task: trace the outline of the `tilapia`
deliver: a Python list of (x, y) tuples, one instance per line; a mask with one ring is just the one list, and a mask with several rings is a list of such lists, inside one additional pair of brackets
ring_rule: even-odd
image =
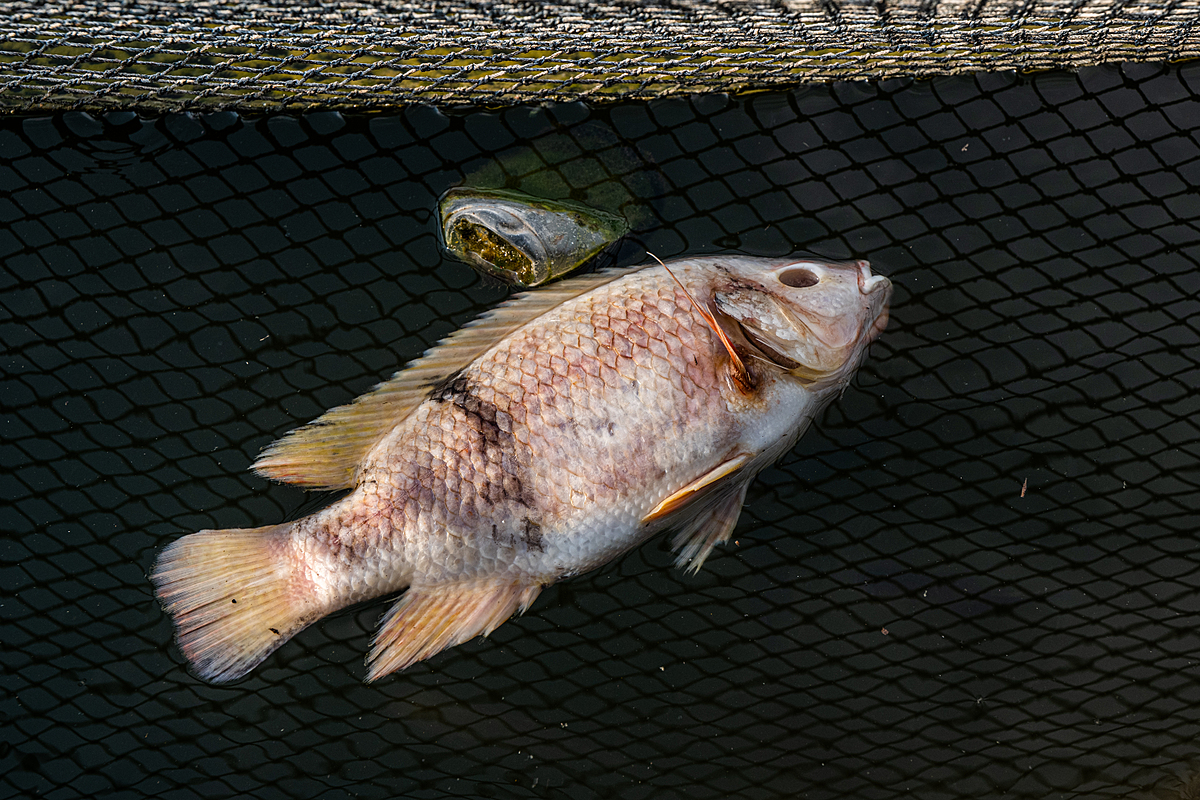
[(369, 682), (492, 630), (531, 604), (545, 586), (603, 565), (661, 531), (674, 530), (679, 565), (694, 571), (734, 529), (751, 479), (789, 449), (820, 410), (845, 389), (871, 341), (886, 327), (891, 284), (862, 261), (843, 264), (809, 259), (712, 256), (596, 273), (518, 296), (461, 329), (373, 391), (290, 433), (264, 451), (253, 468), (268, 478), (316, 489), (352, 489), (342, 499), (305, 518), (261, 528), (199, 531), (167, 545), (152, 571), (158, 597), (176, 626), (179, 647), (200, 677), (217, 683), (238, 679), (307, 625), (345, 606), (407, 589), (383, 617), (368, 658)]

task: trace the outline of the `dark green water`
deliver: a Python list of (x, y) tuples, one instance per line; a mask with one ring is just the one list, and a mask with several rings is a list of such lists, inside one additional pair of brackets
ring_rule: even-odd
[[(447, 116), (430, 107), (371, 117), (63, 117), (0, 120), (0, 683), (0, 797), (316, 798), (1116, 798), (1190, 776), (1200, 733), (1200, 195), (1200, 67), (1187, 65), (828, 86), (736, 98), (705, 96), (600, 109), (566, 106)], [(851, 388), (785, 460), (754, 483), (733, 543), (691, 577), (674, 570), (665, 541), (653, 542), (606, 569), (548, 589), (524, 618), (375, 685), (362, 685), (364, 657), (382, 602), (319, 622), (236, 686), (210, 687), (188, 674), (145, 577), (159, 547), (187, 531), (271, 523), (310, 510), (322, 501), (247, 473), (255, 454), (281, 433), (364, 391), (505, 294), (439, 251), (434, 207), (441, 192), (481, 172), (516, 188), (532, 180), (570, 199), (620, 208), (635, 224), (616, 261), (727, 251), (867, 258), (896, 284), (891, 323)]]

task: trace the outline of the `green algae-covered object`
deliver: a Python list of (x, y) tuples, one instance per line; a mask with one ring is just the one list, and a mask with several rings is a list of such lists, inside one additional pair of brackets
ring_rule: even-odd
[(567, 274), (590, 260), (625, 234), (628, 226), (621, 217), (567, 201), (542, 199), (514, 191), (459, 187), (445, 192), (439, 203), (443, 242), (452, 254), (488, 275), (521, 287), (533, 287)]

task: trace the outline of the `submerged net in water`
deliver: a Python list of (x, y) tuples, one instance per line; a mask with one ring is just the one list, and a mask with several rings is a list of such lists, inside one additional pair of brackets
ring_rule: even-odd
[[(198, 798), (848, 798), (1123, 797), (1154, 786), (1168, 798), (1197, 791), (1200, 624), (1200, 199), (1200, 69), (1163, 63), (1200, 56), (1199, 3), (1067, 0), (1010, 2), (357, 2), (321, 3), (0, 2), (0, 108), (10, 112), (89, 111), (0, 120), (0, 674), (0, 796)], [(484, 174), (490, 183), (620, 210), (633, 229), (616, 260), (719, 251), (864, 257), (898, 286), (890, 325), (852, 387), (781, 464), (756, 480), (733, 541), (692, 577), (677, 572), (661, 539), (602, 571), (550, 587), (524, 618), (380, 683), (362, 685), (363, 660), (382, 602), (318, 622), (238, 685), (210, 687), (187, 673), (146, 575), (162, 545), (191, 530), (273, 523), (319, 507), (293, 487), (268, 485), (244, 469), (272, 438), (365, 390), (503, 295), (438, 249), (436, 198)], [(435, 106), (517, 106), (448, 116)], [(1114, 60), (1159, 62), (1059, 73)], [(786, 88), (733, 98), (701, 93)], [(403, 107), (386, 116), (331, 113)]]
[(729, 92), (839, 79), (942, 75), (977, 71), (1066, 69), (1117, 61), (1170, 61), (1200, 56), (1197, 0), (1150, 2), (1131, 0), (962, 0), (905, 2), (832, 0), (617, 2), (482, 2), (478, 0), (430, 0), (423, 2), (258, 3), (233, 0), (182, 3), (171, 0), (48, 2), (20, 0), (0, 5), (0, 108), (11, 110), (83, 109), (194, 110), (223, 108), (243, 110), (370, 109), (417, 103), (491, 105), (553, 101), (608, 101), (700, 92)]
[[(825, 85), (738, 97), (702, 95), (591, 108), (578, 104), (447, 115), (427, 106), (377, 115), (65, 114), (0, 122), (0, 643), (0, 796), (204, 798), (712, 798), (845, 800), (1129, 797), (1152, 786), (1181, 795), (1196, 768), (1200, 689), (1200, 203), (1200, 68), (1129, 64), (1067, 73), (985, 75)], [(163, 545), (196, 529), (270, 524), (310, 511), (326, 499), (259, 479), (246, 468), (273, 438), (364, 391), (504, 295), (438, 249), (437, 197), (483, 174), (519, 189), (531, 182), (578, 202), (607, 198), (634, 226), (618, 262), (719, 251), (867, 258), (897, 285), (891, 320), (854, 383), (785, 460), (755, 481), (733, 540), (692, 577), (674, 569), (664, 536), (602, 570), (549, 587), (525, 617), (376, 684), (363, 685), (363, 658), (385, 604), (379, 601), (318, 622), (240, 683), (211, 687), (188, 673), (146, 574)]]

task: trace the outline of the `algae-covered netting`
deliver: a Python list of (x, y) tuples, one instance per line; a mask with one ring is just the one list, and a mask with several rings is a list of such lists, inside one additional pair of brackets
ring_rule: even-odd
[(88, 0), (81, 2), (0, 2), (0, 109), (229, 109), (376, 108), (416, 103), (496, 105), (543, 101), (628, 99), (707, 91), (735, 91), (820, 80), (938, 75), (984, 70), (1042, 70), (1120, 61), (1169, 61), (1200, 56), (1196, 0), (1145, 2), (1114, 0), (855, 2), (828, 0), (520, 3), (443, 0), (424, 2), (260, 3), (214, 0), (187, 3), (153, 0), (120, 3)]

